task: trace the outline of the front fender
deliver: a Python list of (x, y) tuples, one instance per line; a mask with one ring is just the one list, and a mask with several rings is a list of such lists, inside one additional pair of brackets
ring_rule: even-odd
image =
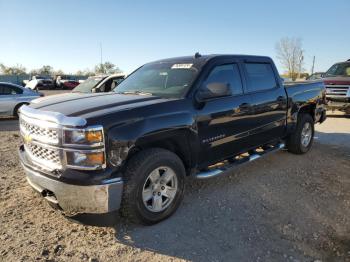
[(186, 150), (190, 156), (196, 156), (195, 152), (198, 151), (199, 145), (197, 133), (194, 123), (194, 118), (190, 113), (184, 112), (177, 112), (177, 113), (157, 115), (151, 117), (135, 119), (112, 128), (108, 132), (108, 151), (112, 153), (113, 152), (118, 151), (115, 157), (111, 156), (110, 159), (114, 165), (119, 165), (128, 157), (130, 150), (134, 148), (145, 147), (149, 144), (153, 144), (159, 141), (167, 141), (174, 140), (186, 149)]

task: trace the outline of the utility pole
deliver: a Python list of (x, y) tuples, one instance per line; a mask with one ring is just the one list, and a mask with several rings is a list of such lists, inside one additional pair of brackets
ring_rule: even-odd
[(311, 74), (315, 73), (314, 72), (315, 58), (315, 56), (313, 56), (313, 61), (311, 70)]
[(103, 66), (102, 51), (102, 44), (100, 41), (100, 65), (102, 70), (103, 70)]
[(300, 56), (299, 58), (298, 73), (297, 78), (300, 79), (301, 75), (302, 66), (304, 58), (303, 51), (302, 51)]

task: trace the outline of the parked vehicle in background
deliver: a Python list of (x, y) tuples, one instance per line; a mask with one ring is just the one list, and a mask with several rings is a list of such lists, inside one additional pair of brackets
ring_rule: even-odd
[(57, 76), (57, 77), (55, 82), (56, 88), (61, 89), (65, 89), (72, 90), (77, 86), (80, 84), (78, 80), (75, 77), (67, 75), (63, 75), (61, 76)]
[(268, 57), (232, 55), (216, 55), (202, 56), (197, 53), (194, 57), (182, 57), (161, 60), (144, 65), (126, 78), (113, 92), (89, 94), (73, 93), (66, 97), (61, 96), (20, 108), (20, 129), (25, 143), (20, 147), (19, 155), (30, 185), (55, 206), (59, 207), (67, 216), (82, 213), (107, 213), (121, 209), (121, 214), (138, 223), (154, 224), (170, 216), (179, 207), (184, 195), (184, 182), (187, 175), (201, 180), (220, 175), (235, 167), (286, 147), (291, 153), (304, 154), (313, 146), (314, 124), (325, 120), (325, 88), (322, 81), (284, 85), (272, 60)]
[(13, 116), (18, 116), (18, 109), (23, 105), (29, 104), (32, 100), (42, 96), (41, 94), (32, 90), (15, 84), (9, 83), (0, 82), (0, 115)]
[(323, 77), (325, 73), (323, 72), (316, 72), (310, 75), (310, 76), (305, 79), (307, 80), (317, 80), (323, 78)]
[(45, 90), (52, 89), (54, 88), (54, 84), (52, 79), (48, 77), (40, 76), (33, 76), (31, 80), (24, 86), (27, 88), (29, 88), (33, 90)]
[(286, 77), (281, 77), (281, 81), (283, 81), (283, 83), (293, 82), (292, 78)]
[(72, 93), (57, 94), (39, 98), (32, 101), (32, 103), (39, 103), (45, 101), (54, 101), (57, 97), (61, 96), (65, 96), (66, 99), (69, 99), (69, 96), (74, 96), (73, 93), (92, 93), (109, 92), (114, 90), (125, 78), (125, 74), (115, 74), (111, 75), (107, 75), (93, 76), (90, 77), (82, 83), (80, 84), (72, 90)]
[(22, 82), (22, 86), (25, 87), (29, 82), (30, 81), (32, 80), (28, 79), (24, 79)]
[(89, 93), (109, 92), (111, 91), (121, 83), (125, 78), (125, 74), (115, 74), (111, 75), (107, 75), (93, 76), (90, 77), (82, 83), (80, 84), (72, 90), (72, 92)]
[(334, 64), (324, 75), (323, 79), (326, 87), (326, 95), (328, 102), (328, 108), (333, 110), (336, 109), (350, 114), (350, 59), (346, 61)]

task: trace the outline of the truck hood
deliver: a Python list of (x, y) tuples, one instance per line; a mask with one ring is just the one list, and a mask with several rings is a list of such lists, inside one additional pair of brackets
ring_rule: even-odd
[(67, 116), (80, 116), (89, 115), (89, 117), (98, 116), (100, 111), (108, 109), (108, 112), (114, 112), (139, 107), (150, 104), (166, 101), (166, 99), (154, 96), (134, 95), (128, 95), (112, 93), (98, 93), (96, 94), (92, 93), (88, 94), (80, 93), (70, 93), (65, 95), (53, 96), (50, 98), (39, 101), (30, 105), (31, 107), (45, 111), (59, 112)]
[(57, 94), (48, 96), (44, 96), (39, 98), (32, 101), (30, 102), (33, 104), (42, 103), (40, 102), (47, 101), (54, 101), (56, 97), (62, 96), (66, 97), (70, 95), (70, 93), (65, 93), (63, 94)]
[(333, 77), (326, 77), (322, 79), (324, 81), (325, 85), (350, 85), (350, 77), (342, 76), (337, 76)]

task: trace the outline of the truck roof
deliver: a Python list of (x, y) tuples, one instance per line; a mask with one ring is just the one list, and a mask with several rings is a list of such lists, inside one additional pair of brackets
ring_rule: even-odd
[(168, 58), (154, 61), (149, 63), (149, 64), (158, 63), (190, 63), (195, 64), (201, 66), (208, 62), (209, 60), (217, 58), (235, 58), (251, 60), (257, 60), (261, 61), (272, 62), (272, 58), (265, 56), (245, 55), (235, 54), (208, 54), (210, 55), (187, 56)]

